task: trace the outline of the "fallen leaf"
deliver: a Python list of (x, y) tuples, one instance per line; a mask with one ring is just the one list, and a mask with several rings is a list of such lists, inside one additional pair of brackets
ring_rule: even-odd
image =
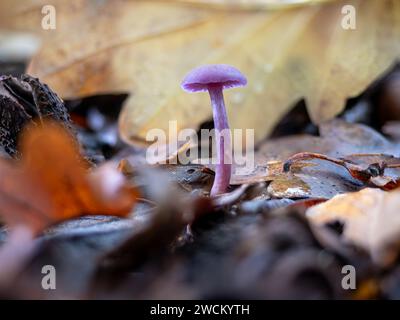
[(21, 149), (22, 159), (19, 163), (4, 160), (0, 160), (0, 173), (2, 177), (0, 184), (0, 215), (9, 226), (26, 225), (32, 229), (34, 233), (39, 233), (45, 228), (60, 221), (87, 214), (102, 214), (123, 216), (129, 213), (137, 196), (136, 191), (126, 183), (123, 176), (113, 167), (107, 163), (89, 173), (88, 163), (80, 156), (78, 147), (74, 139), (64, 129), (53, 123), (48, 123), (42, 127), (28, 127), (22, 135)]
[[(42, 78), (64, 97), (70, 98), (110, 92), (131, 92), (120, 118), (120, 130), (123, 138), (132, 143), (143, 142), (149, 129), (158, 128), (168, 131), (169, 119), (177, 120), (179, 128), (197, 127), (212, 116), (207, 94), (185, 94), (179, 87), (180, 80), (192, 67), (208, 63), (227, 63), (238, 67), (249, 79), (249, 87), (227, 92), (226, 97), (229, 117), (233, 128), (254, 128), (256, 141), (260, 141), (296, 101), (305, 98), (313, 122), (320, 123), (335, 116), (342, 110), (347, 98), (357, 96), (390, 67), (399, 56), (400, 16), (400, 3), (395, 0), (363, 0), (331, 1), (325, 4), (302, 6), (289, 10), (254, 10), (277, 2), (265, 1), (189, 1), (197, 5), (174, 1), (80, 1), (41, 0), (23, 2), (3, 1), (1, 11), (7, 13), (0, 23), (9, 28), (34, 30), (43, 37), (44, 46), (31, 62), (29, 72)], [(41, 29), (41, 6), (54, 5), (57, 9), (57, 29), (50, 32)], [(356, 10), (356, 30), (347, 30), (342, 27), (343, 5), (353, 5)], [(220, 4), (218, 11), (210, 4)]]
[[(364, 185), (353, 178), (343, 168), (336, 166), (331, 163), (327, 164), (322, 161), (316, 161), (305, 165), (298, 165), (290, 174), (282, 173), (270, 175), (268, 179), (271, 181), (268, 187), (268, 192), (272, 197), (281, 198), (308, 198), (329, 199), (338, 194), (360, 190)], [(282, 164), (279, 165), (282, 169)]]
[[(300, 152), (311, 152), (322, 153), (331, 157), (346, 158), (350, 161), (355, 161), (353, 153), (388, 153), (399, 156), (399, 145), (390, 141), (376, 131), (364, 125), (348, 123), (338, 118), (319, 125), (319, 136), (305, 135), (296, 135), (279, 138), (270, 139), (261, 145), (255, 154), (255, 168), (244, 175), (233, 175), (231, 181), (233, 185), (250, 184), (265, 181), (269, 182), (268, 193), (271, 197), (280, 198), (310, 198), (329, 199), (337, 194), (357, 191), (366, 186), (364, 182), (351, 176), (346, 169), (335, 164), (315, 159), (305, 162), (297, 162), (290, 174), (283, 173), (282, 170), (285, 160)], [(373, 184), (384, 186), (393, 180), (397, 181), (400, 177), (399, 169), (386, 168), (384, 177), (375, 177)], [(391, 156), (371, 156), (358, 155), (358, 170), (369, 168), (364, 165), (386, 160), (397, 160)], [(360, 163), (360, 159), (365, 161)]]
[(400, 156), (400, 146), (396, 143), (392, 142), (375, 130), (363, 124), (350, 123), (340, 119), (336, 119), (322, 123), (318, 126), (320, 135), (316, 136), (303, 134), (283, 137), (274, 139), (270, 139), (261, 144), (258, 149), (255, 156), (255, 162), (260, 165), (265, 164), (265, 162), (275, 160), (280, 161), (284, 161), (295, 154), (303, 152), (321, 153), (333, 157), (344, 157), (351, 154), (357, 154), (386, 153), (396, 156)]
[[(315, 136), (303, 134), (270, 139), (260, 145), (254, 156), (254, 169), (245, 174), (239, 175), (232, 175), (231, 184), (251, 183), (271, 180), (270, 175), (280, 175), (284, 161), (296, 154), (304, 152), (313, 153), (318, 153), (337, 158), (344, 158), (348, 157), (352, 161), (352, 155), (357, 154), (387, 154), (396, 157), (400, 156), (400, 146), (396, 143), (389, 140), (373, 129), (365, 125), (349, 123), (340, 119), (336, 119), (319, 124), (319, 136)], [(395, 169), (388, 169), (389, 175), (396, 177)], [(360, 159), (365, 157), (360, 155)], [(384, 160), (381, 156), (380, 160)]]
[(338, 195), (324, 203), (315, 206), (308, 209), (306, 213), (309, 219), (316, 224), (325, 224), (330, 222), (339, 221), (344, 223), (343, 237), (349, 242), (353, 243), (367, 250), (371, 255), (375, 263), (383, 266), (387, 266), (394, 262), (398, 256), (400, 240), (399, 236), (400, 232), (400, 217), (397, 210), (400, 206), (400, 193), (397, 191), (387, 192), (377, 189), (368, 188), (358, 192), (340, 195)]
[[(189, 192), (196, 190), (201, 190), (207, 193), (210, 192), (214, 178), (214, 172), (208, 168), (204, 166), (196, 164), (180, 165), (171, 165), (167, 164), (165, 165), (154, 165), (153, 167), (161, 170), (167, 175), (167, 180), (172, 183), (176, 183), (183, 189)], [(137, 175), (143, 167), (143, 164), (139, 165), (132, 164), (129, 160), (124, 159), (119, 162), (118, 169), (126, 176), (135, 179)]]
[[(366, 184), (374, 185), (385, 190), (389, 190), (397, 188), (400, 183), (400, 158), (384, 154), (355, 154), (340, 158), (333, 158), (322, 154), (303, 152), (292, 156), (283, 163), (282, 167), (284, 172), (288, 172), (291, 170), (291, 166), (296, 162), (306, 160), (317, 159), (327, 161), (343, 167), (356, 179)], [(388, 175), (388, 170), (391, 170), (390, 175)]]

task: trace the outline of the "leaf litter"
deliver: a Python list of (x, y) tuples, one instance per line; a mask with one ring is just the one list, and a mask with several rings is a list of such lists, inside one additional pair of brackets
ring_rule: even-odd
[[(233, 176), (227, 193), (209, 198), (215, 168), (196, 163), (187, 164), (146, 164), (145, 151), (137, 143), (142, 137), (139, 128), (153, 125), (147, 117), (135, 118), (130, 109), (133, 104), (158, 105), (162, 100), (147, 100), (142, 88), (129, 97), (119, 121), (139, 121), (133, 132), (122, 126), (122, 135), (135, 145), (128, 146), (118, 138), (118, 117), (122, 105), (132, 87), (115, 79), (85, 78), (101, 65), (101, 57), (97, 57), (96, 48), (85, 48), (83, 54), (95, 53), (94, 65), (78, 58), (76, 66), (84, 68), (82, 82), (76, 81), (76, 71), (65, 49), (66, 59), (51, 58), (52, 52), (43, 51), (35, 58), (29, 70), (41, 73), (64, 97), (66, 89), (74, 98), (65, 103), (40, 80), (28, 76), (0, 78), (0, 111), (6, 121), (1, 123), (1, 145), (0, 220), (0, 296), (7, 298), (113, 298), (188, 298), (199, 299), (222, 298), (282, 298), (333, 299), (398, 298), (400, 227), (397, 220), (399, 170), (397, 166), (399, 148), (396, 121), (400, 121), (400, 112), (396, 108), (396, 69), (363, 95), (350, 102), (339, 118), (312, 124), (308, 116), (299, 121), (290, 111), (278, 125), (276, 115), (262, 119), (247, 109), (261, 108), (254, 99), (246, 100), (244, 112), (257, 116), (256, 126), (264, 133), (273, 131), (273, 136), (257, 135), (256, 168), (244, 176)], [(310, 99), (298, 103), (308, 107), (314, 120), (321, 113), (336, 115), (343, 105), (332, 96), (335, 84), (349, 84), (327, 76), (333, 66), (329, 63), (320, 75), (310, 73), (311, 78), (321, 77), (331, 84), (325, 88), (314, 85), (302, 96), (295, 89), (288, 96), (257, 100), (285, 106), (277, 116), (282, 117), (293, 101), (303, 96)], [(170, 18), (151, 31), (157, 44), (159, 30), (174, 29), (180, 23), (190, 25), (218, 15), (206, 0), (204, 7), (172, 8)], [(310, 27), (319, 21), (319, 14), (328, 14), (328, 7), (311, 7), (298, 12), (284, 13), (275, 28), (280, 31), (286, 20), (292, 28), (308, 21)], [(382, 53), (370, 74), (362, 74), (344, 96), (356, 95), (393, 61), (393, 56)], [(57, 270), (57, 290), (40, 290), (42, 264), (53, 264)], [(357, 269), (357, 290), (347, 291), (341, 287), (342, 267), (351, 264)], [(283, 84), (278, 75), (285, 73), (286, 54), (275, 61), (282, 68), (261, 79), (276, 79), (264, 94), (269, 95)], [(332, 61), (351, 41), (339, 37), (342, 48), (330, 51), (318, 64)], [(183, 120), (198, 126), (207, 114), (183, 112)], [(265, 20), (269, 13), (263, 13), (243, 30), (243, 36)], [(27, 13), (13, 22), (34, 23), (36, 18)], [(174, 98), (170, 105), (194, 105), (183, 98)], [(171, 160), (192, 146), (184, 145), (169, 156)], [(386, 14), (383, 4), (371, 4), (383, 18)], [(362, 12), (362, 24), (367, 22), (371, 16), (366, 8)], [(150, 9), (153, 3), (123, 5)], [(394, 20), (386, 21), (378, 31), (383, 33)], [(221, 41), (221, 52), (234, 44)], [(60, 61), (66, 61), (66, 70), (56, 69)], [(330, 108), (320, 109), (326, 96)], [(162, 115), (170, 109), (167, 105), (161, 105)], [(172, 19), (179, 11), (185, 19)], [(238, 95), (227, 97), (235, 105)], [(239, 13), (251, 19), (254, 12)], [(282, 127), (290, 128), (295, 132), (284, 133)], [(63, 42), (67, 46), (81, 46), (77, 43)], [(254, 35), (254, 46), (262, 37)], [(251, 73), (250, 78), (256, 79), (261, 75)], [(294, 49), (281, 43), (279, 48)], [(234, 122), (244, 118), (235, 114)], [(198, 24), (199, 35), (205, 26)], [(355, 70), (364, 69), (356, 63)], [(221, 22), (208, 25), (213, 28)], [(172, 51), (181, 49), (171, 46)]]
[[(93, 126), (89, 129), (90, 117), (105, 117), (110, 125), (115, 122), (102, 107), (95, 112), (80, 112), (88, 101), (80, 101), (70, 106), (72, 119), (82, 119), (72, 131), (58, 119), (36, 121), (29, 118), (19, 140), (18, 159), (12, 160), (6, 156), (2, 160), (1, 217), (6, 226), (1, 232), (3, 244), (0, 251), (3, 267), (0, 276), (0, 293), (7, 297), (38, 298), (132, 298), (177, 297), (206, 298), (215, 297), (238, 298), (375, 298), (394, 292), (389, 283), (390, 273), (381, 276), (380, 269), (390, 270), (398, 256), (397, 226), (393, 210), (397, 191), (385, 192), (385, 185), (374, 184), (375, 189), (368, 189), (373, 178), (389, 176), (397, 181), (397, 169), (389, 166), (397, 163), (398, 145), (369, 127), (338, 119), (319, 125), (319, 135), (301, 134), (271, 138), (260, 145), (256, 153), (257, 169), (243, 179), (233, 176), (229, 192), (213, 198), (208, 196), (214, 177), (213, 168), (198, 164), (159, 164), (145, 165), (143, 149), (113, 144), (114, 150), (105, 149)], [(55, 265), (59, 273), (57, 292), (31, 289), (40, 278), (43, 261)], [(347, 264), (356, 265), (358, 272), (358, 290), (350, 294), (340, 287), (341, 267)], [(353, 172), (364, 172), (376, 163), (379, 175), (365, 181)], [(284, 164), (289, 161), (291, 169), (284, 172)], [(100, 162), (93, 161), (93, 154), (100, 155)], [(128, 276), (134, 270), (140, 271), (137, 275)], [(356, 209), (364, 204), (366, 209)], [(295, 156), (303, 151), (303, 157)]]

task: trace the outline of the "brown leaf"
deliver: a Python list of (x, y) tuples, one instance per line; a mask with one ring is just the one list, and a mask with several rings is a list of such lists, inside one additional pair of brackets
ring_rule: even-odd
[(375, 262), (381, 265), (386, 266), (394, 262), (399, 253), (400, 235), (400, 216), (397, 211), (400, 206), (400, 193), (397, 191), (387, 192), (377, 189), (372, 189), (368, 188), (361, 191), (354, 193), (339, 195), (324, 203), (314, 206), (307, 210), (307, 215), (315, 224), (325, 224), (330, 222), (339, 221), (344, 223), (343, 237), (348, 241), (360, 246), (369, 251)]
[[(392, 65), (399, 56), (400, 48), (397, 40), (400, 34), (399, 4), (398, 0), (360, 0), (330, 1), (325, 4), (310, 6), (299, 6), (290, 10), (264, 10), (268, 5), (263, 6), (256, 0), (243, 2), (192, 0), (196, 5), (174, 1), (77, 1), (45, 0), (20, 2), (2, 1), (4, 17), (0, 22), (8, 27), (24, 28), (41, 34), (44, 46), (31, 62), (29, 71), (42, 78), (64, 97), (77, 97), (108, 92), (131, 92), (120, 118), (120, 127), (123, 138), (131, 142), (144, 141), (148, 130), (152, 128), (168, 129), (168, 121), (176, 118), (179, 128), (197, 127), (212, 116), (207, 94), (188, 95), (179, 88), (180, 81), (191, 68), (205, 63), (227, 63), (235, 66), (245, 73), (249, 81), (248, 87), (240, 91), (232, 90), (225, 95), (232, 128), (254, 128), (256, 140), (261, 141), (293, 104), (304, 97), (312, 119), (317, 123), (330, 119), (343, 109), (347, 98), (357, 96)], [(57, 19), (57, 29), (50, 32), (41, 28), (42, 15), (40, 9), (44, 5), (54, 5), (61, 14)], [(356, 30), (342, 29), (342, 5), (353, 5), (357, 11)], [(218, 11), (210, 3), (221, 4)]]
[(0, 214), (8, 225), (13, 226), (21, 224), (29, 226), (36, 234), (52, 224), (74, 217), (87, 214), (104, 214), (124, 216), (129, 213), (135, 201), (136, 191), (126, 184), (122, 175), (115, 169), (108, 164), (95, 169), (91, 173), (87, 172), (89, 168), (88, 163), (79, 155), (79, 151), (74, 139), (59, 125), (48, 123), (42, 127), (28, 127), (22, 137), (21, 150), (23, 157), (20, 163), (15, 163), (4, 160), (0, 160), (0, 173), (2, 177), (0, 184)]
[[(273, 197), (302, 197), (329, 198), (339, 193), (359, 190), (362, 186), (356, 173), (368, 169), (369, 164), (380, 163), (386, 163), (391, 165), (398, 162), (395, 156), (399, 154), (399, 145), (390, 141), (373, 129), (361, 124), (352, 124), (339, 119), (335, 119), (324, 123), (319, 126), (319, 136), (305, 135), (296, 135), (268, 140), (260, 146), (255, 154), (255, 169), (245, 175), (234, 175), (231, 180), (231, 184), (246, 184), (264, 181), (271, 181), (269, 189)], [(331, 163), (315, 160), (298, 163), (290, 175), (282, 173), (283, 163), (290, 157), (301, 152), (312, 153), (318, 153), (331, 157), (347, 159), (349, 166), (345, 169)], [(400, 171), (395, 168), (385, 168), (385, 176), (373, 177), (372, 184), (384, 187), (392, 187), (392, 181), (397, 181), (400, 177)], [(346, 170), (352, 169), (353, 178)], [(370, 180), (364, 178), (363, 183)]]
[[(288, 173), (291, 169), (291, 166), (296, 162), (307, 160), (317, 159), (327, 161), (343, 167), (356, 179), (366, 184), (374, 185), (385, 190), (389, 190), (397, 188), (400, 184), (400, 158), (384, 154), (355, 154), (340, 158), (329, 157), (322, 154), (304, 152), (293, 155), (283, 163), (283, 171)], [(390, 169), (391, 173), (387, 173)]]
[[(359, 190), (364, 186), (349, 175), (343, 168), (330, 164), (325, 163), (322, 161), (316, 161), (309, 164), (300, 164), (289, 174), (283, 173), (275, 174), (270, 177), (271, 182), (268, 187), (269, 194), (274, 197), (285, 198), (312, 198), (329, 199), (337, 194), (350, 192)], [(281, 162), (279, 167), (283, 168)]]
[[(272, 197), (285, 198), (301, 198), (306, 197), (328, 199), (337, 194), (360, 190), (365, 182), (349, 174), (348, 170), (352, 169), (355, 175), (355, 168), (359, 171), (368, 169), (368, 165), (381, 161), (391, 164), (398, 158), (387, 155), (374, 155), (378, 153), (399, 154), (399, 148), (398, 144), (393, 143), (374, 130), (364, 125), (348, 123), (342, 120), (336, 119), (319, 125), (320, 136), (302, 135), (290, 136), (268, 140), (260, 146), (255, 155), (255, 169), (246, 175), (234, 175), (231, 180), (231, 184), (249, 184), (264, 181), (269, 181), (268, 192)], [(331, 157), (345, 158), (352, 164), (351, 168), (344, 168), (332, 163), (315, 159), (305, 162), (296, 162), (290, 174), (282, 173), (284, 161), (300, 152), (309, 152), (322, 153)], [(396, 181), (400, 176), (399, 170), (394, 168), (386, 168), (385, 176), (375, 177), (371, 182), (385, 188), (392, 180)], [(353, 155), (356, 153), (375, 153), (367, 155)]]
[(297, 135), (268, 140), (260, 146), (256, 156), (256, 163), (261, 165), (267, 161), (277, 160), (284, 161), (291, 156), (297, 153), (306, 152), (319, 153), (334, 157), (343, 157), (351, 154), (372, 153), (385, 153), (394, 155), (398, 155), (400, 151), (399, 145), (393, 143), (372, 128), (361, 124), (349, 123), (340, 119), (336, 119), (319, 124), (319, 136), (305, 135)]

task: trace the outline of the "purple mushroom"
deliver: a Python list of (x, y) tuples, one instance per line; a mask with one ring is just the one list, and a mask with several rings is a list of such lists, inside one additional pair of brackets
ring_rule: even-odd
[(207, 65), (198, 67), (192, 70), (184, 79), (181, 85), (184, 90), (189, 92), (208, 91), (210, 96), (213, 111), (214, 125), (216, 133), (217, 155), (217, 162), (215, 170), (215, 176), (214, 183), (211, 190), (211, 197), (226, 192), (229, 185), (231, 175), (232, 151), (231, 141), (229, 131), (229, 127), (223, 95), (223, 90), (229, 88), (247, 85), (247, 80), (241, 72), (232, 66), (221, 64), (217, 65)]

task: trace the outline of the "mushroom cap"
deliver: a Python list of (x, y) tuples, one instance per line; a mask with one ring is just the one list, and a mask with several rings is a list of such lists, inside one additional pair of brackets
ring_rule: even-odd
[(186, 76), (182, 82), (181, 87), (186, 91), (190, 92), (207, 91), (209, 86), (216, 85), (221, 85), (223, 89), (235, 87), (244, 86), (247, 84), (247, 80), (243, 74), (237, 69), (229, 65), (223, 64), (216, 64), (212, 65), (204, 65), (196, 68), (189, 72)]

